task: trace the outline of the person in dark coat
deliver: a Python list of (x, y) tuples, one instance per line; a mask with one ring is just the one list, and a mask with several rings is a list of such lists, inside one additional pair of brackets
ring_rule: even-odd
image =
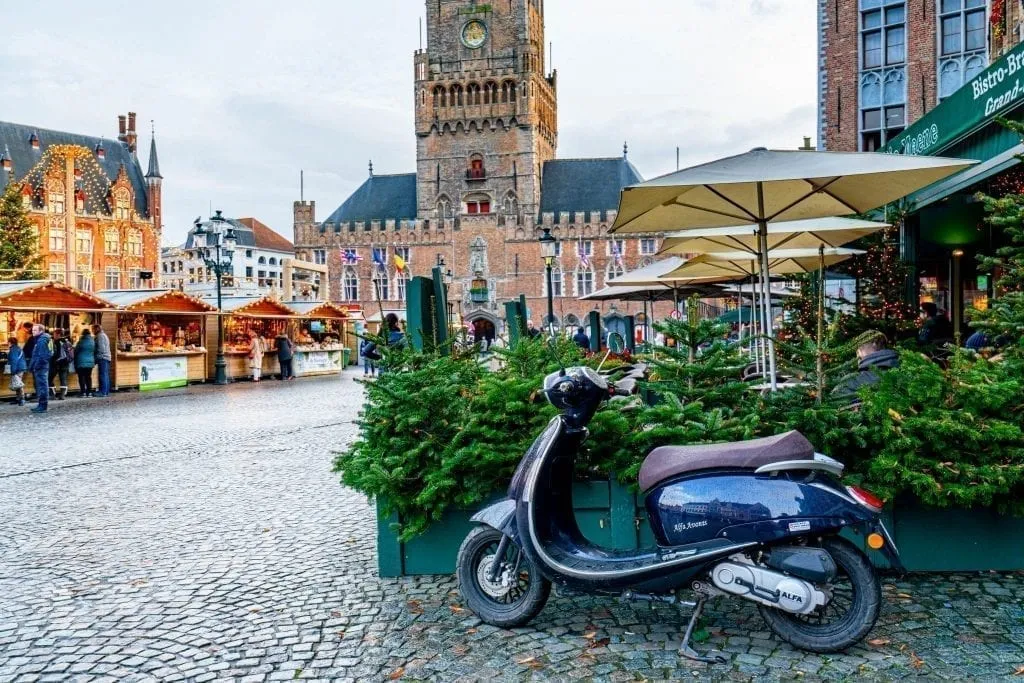
[(405, 337), (399, 325), (399, 320), (397, 315), (393, 313), (388, 313), (385, 319), (387, 327), (387, 343), (389, 347), (398, 348), (404, 347)]
[(940, 314), (936, 304), (932, 302), (923, 302), (920, 307), (920, 327), (918, 333), (918, 341), (922, 344), (936, 344), (950, 341), (953, 337), (952, 325), (944, 314)]
[[(55, 327), (53, 335), (54, 354), (50, 364), (49, 375), (49, 382), (53, 389), (55, 397), (59, 400), (66, 398), (68, 390), (68, 376), (70, 367), (73, 361), (73, 350), (64, 330)], [(57, 379), (59, 383), (55, 384), (53, 379)]]
[(31, 327), (33, 340), (31, 357), (28, 362), (28, 370), (32, 373), (34, 386), (36, 390), (37, 406), (31, 412), (40, 413), (48, 412), (48, 383), (49, 367), (53, 351), (53, 346), (51, 337), (40, 324), (36, 324)]
[(13, 336), (9, 338), (8, 362), (11, 375), (11, 385), (14, 391), (17, 405), (21, 406), (25, 406), (24, 385), (24, 374), (28, 369), (23, 350), (18, 344), (18, 338)]
[[(22, 349), (27, 364), (30, 364), (33, 348), (37, 338), (33, 334), (34, 324), (30, 322), (24, 322), (20, 333), (23, 337)], [(33, 397), (26, 382), (25, 391), (26, 398)], [(26, 379), (32, 379), (34, 388), (34, 376), (30, 371)]]
[(95, 395), (93, 389), (92, 378), (93, 370), (96, 364), (95, 350), (96, 352), (95, 340), (90, 330), (86, 327), (82, 332), (75, 349), (75, 356), (74, 360), (80, 388), (80, 397), (91, 397)]
[(291, 380), (295, 379), (293, 368), (293, 360), (294, 350), (292, 342), (286, 335), (282, 333), (275, 338), (275, 343), (280, 369), (280, 380)]
[(583, 327), (579, 327), (573, 338), (574, 343), (585, 351), (589, 351), (590, 347), (590, 340)]
[(900, 363), (899, 355), (893, 350), (887, 348), (884, 337), (878, 337), (863, 344), (857, 349), (858, 371), (844, 378), (832, 393), (837, 397), (856, 401), (858, 390), (866, 386), (872, 386), (880, 380), (880, 373), (893, 368), (899, 367)]

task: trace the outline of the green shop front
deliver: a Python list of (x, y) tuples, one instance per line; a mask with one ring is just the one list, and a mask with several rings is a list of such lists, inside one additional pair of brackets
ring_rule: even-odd
[(934, 302), (940, 310), (947, 312), (956, 330), (969, 335), (966, 312), (972, 309), (984, 309), (998, 292), (994, 291), (992, 277), (978, 270), (976, 256), (993, 254), (1005, 241), (1004, 236), (985, 222), (983, 206), (978, 193), (997, 196), (1024, 191), (1024, 172), (1016, 156), (1024, 152), (1020, 137), (1000, 123), (1001, 118), (1016, 121), (1024, 120), (1024, 47), (1021, 43), (938, 105), (888, 144), (883, 151), (890, 153), (941, 156), (978, 160), (977, 165), (917, 192), (909, 198), (902, 242), (903, 258), (914, 266), (916, 276), (911, 288), (911, 303)]

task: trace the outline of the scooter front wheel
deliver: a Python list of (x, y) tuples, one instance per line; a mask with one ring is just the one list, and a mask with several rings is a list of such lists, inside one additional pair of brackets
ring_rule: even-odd
[(881, 590), (877, 573), (866, 556), (850, 544), (838, 538), (830, 538), (823, 541), (822, 546), (832, 557), (838, 569), (837, 577), (827, 588), (831, 595), (830, 602), (810, 615), (795, 615), (773, 607), (759, 606), (762, 617), (778, 636), (800, 649), (821, 653), (828, 653), (844, 650), (862, 640), (875, 624), (880, 612)]
[[(472, 530), (461, 545), (457, 561), (457, 577), (460, 591), (469, 608), (485, 623), (505, 628), (522, 626), (534, 618), (544, 606), (550, 593), (551, 584), (536, 569), (519, 547), (509, 542), (503, 557), (498, 558), (497, 553), (503, 534), (494, 528), (481, 526)], [(499, 563), (497, 578), (490, 580), (491, 570), (495, 562)]]

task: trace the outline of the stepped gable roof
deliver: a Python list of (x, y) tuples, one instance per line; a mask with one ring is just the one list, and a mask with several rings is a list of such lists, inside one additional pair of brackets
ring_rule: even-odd
[(238, 218), (236, 222), (248, 228), (253, 232), (254, 244), (256, 248), (278, 251), (290, 252), (294, 252), (294, 246), (291, 241), (286, 238), (258, 220), (252, 217)]
[[(0, 150), (9, 149), (13, 164), (13, 174), (0, 169), (0, 192), (11, 182), (22, 180), (39, 161), (49, 146), (57, 144), (78, 145), (93, 152), (93, 157), (102, 169), (110, 183), (114, 182), (122, 165), (134, 190), (135, 208), (140, 215), (148, 215), (146, 188), (142, 170), (138, 160), (128, 149), (125, 144), (116, 140), (52, 130), (21, 124), (0, 121)], [(106, 196), (101, 197), (87, 196), (87, 208), (91, 213), (100, 208), (106, 211)], [(105, 159), (95, 157), (95, 150), (100, 143), (104, 150)], [(33, 135), (38, 136), (40, 147), (34, 150), (30, 142)], [(33, 182), (33, 187), (38, 187), (37, 182)]]
[(545, 162), (543, 170), (540, 213), (554, 213), (557, 219), (559, 212), (580, 212), (617, 210), (621, 191), (624, 187), (641, 182), (643, 178), (626, 157), (609, 158), (577, 159), (557, 159)]
[(417, 177), (415, 173), (392, 175), (372, 175), (336, 210), (322, 223), (335, 225), (352, 222), (398, 220), (408, 220), (415, 219), (417, 214)]

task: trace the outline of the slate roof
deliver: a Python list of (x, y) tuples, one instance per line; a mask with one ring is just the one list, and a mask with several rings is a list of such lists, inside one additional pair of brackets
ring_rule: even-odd
[(336, 210), (322, 223), (334, 225), (345, 223), (375, 220), (408, 220), (415, 219), (417, 214), (417, 192), (416, 173), (395, 175), (375, 175), (370, 177)]
[[(284, 237), (256, 219), (252, 218), (230, 219), (225, 220), (235, 230), (236, 246), (243, 248), (256, 248), (282, 252), (294, 255), (294, 245)], [(194, 227), (189, 232), (182, 248), (187, 249), (194, 247)], [(210, 220), (202, 223), (207, 230), (214, 225)]]
[(606, 211), (618, 209), (621, 190), (626, 186), (642, 182), (643, 178), (626, 157), (579, 159), (557, 159), (545, 162), (543, 170), (540, 213), (554, 213), (556, 222), (560, 212), (581, 212), (600, 211), (603, 219)]
[(163, 179), (159, 169), (159, 165), (155, 140), (155, 134), (151, 139), (151, 143), (149, 161), (148, 170), (146, 174), (146, 178), (158, 178)]
[[(148, 216), (146, 189), (143, 173), (137, 158), (130, 152), (125, 144), (115, 140), (52, 130), (26, 125), (0, 121), (0, 155), (7, 149), (13, 160), (13, 173), (0, 169), (0, 190), (4, 189), (10, 182), (23, 179), (36, 164), (51, 144), (69, 144), (80, 145), (94, 151), (101, 143), (105, 153), (105, 159), (94, 157), (111, 183), (116, 179), (121, 165), (125, 166), (128, 178), (134, 189), (136, 209), (140, 215)], [(91, 212), (101, 210), (107, 212), (106, 197), (87, 196), (87, 209)], [(39, 135), (40, 149), (33, 149), (29, 141), (33, 134)]]

